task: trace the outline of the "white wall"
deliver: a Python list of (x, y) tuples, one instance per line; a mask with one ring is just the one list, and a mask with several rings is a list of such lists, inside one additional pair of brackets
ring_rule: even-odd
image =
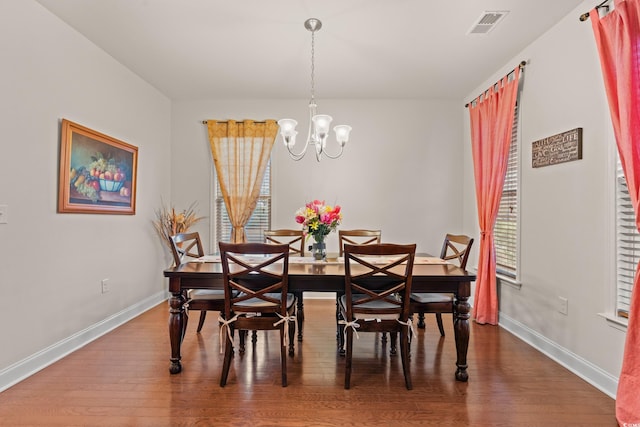
[[(339, 160), (323, 159), (319, 164), (311, 151), (301, 162), (291, 161), (279, 136), (272, 156), (273, 228), (297, 228), (294, 218), (295, 211), (309, 200), (323, 199), (328, 203), (342, 205), (344, 218), (341, 228), (380, 228), (383, 233), (383, 240), (390, 242), (417, 243), (419, 251), (438, 253), (446, 231), (460, 232), (462, 222), (462, 201), (460, 197), (462, 178), (459, 165), (462, 157), (462, 121), (458, 112), (459, 102), (439, 100), (328, 100), (318, 99), (319, 111), (333, 115), (335, 124), (348, 123), (354, 128), (343, 155)], [(172, 195), (176, 206), (181, 208), (196, 200), (204, 213), (208, 214), (212, 162), (206, 128), (201, 122), (207, 119), (257, 119), (292, 117), (299, 121), (299, 133), (307, 135), (307, 100), (205, 100), (175, 102), (173, 106), (172, 137)], [(328, 252), (338, 252), (337, 236), (333, 233), (328, 240)], [(200, 223), (200, 232), (208, 236), (208, 221)]]
[[(595, 5), (587, 0), (553, 28), (516, 56), (468, 96), (467, 101), (475, 97), (524, 59), (529, 62), (524, 73), (524, 84), (521, 98), (520, 125), (522, 162), (521, 189), (521, 289), (505, 285), (500, 286), (500, 322), (520, 329), (520, 333), (531, 340), (542, 342), (542, 351), (563, 353), (567, 357), (567, 364), (570, 368), (617, 379), (620, 370), (624, 340), (624, 332), (609, 325), (599, 313), (613, 311), (612, 293), (614, 284), (613, 227), (613, 141), (610, 135), (610, 123), (598, 57), (590, 22), (580, 22), (577, 17)], [(532, 142), (577, 127), (583, 128), (583, 160), (534, 169), (531, 165)], [(467, 230), (477, 229), (477, 217), (472, 173), (471, 169), (465, 178), (464, 223)], [(471, 163), (468, 113), (465, 109), (465, 164)], [(557, 309), (559, 295), (569, 299), (568, 315), (561, 315)]]
[[(145, 300), (160, 302), (165, 293), (163, 250), (150, 224), (162, 195), (169, 199), (170, 177), (170, 101), (156, 90), (36, 3), (29, 0), (3, 0), (0, 4), (0, 51), (3, 57), (0, 72), (0, 204), (9, 205), (9, 224), (0, 224), (0, 288), (3, 298), (0, 313), (0, 375), (16, 364)], [(137, 210), (135, 215), (57, 214), (60, 123), (63, 117), (139, 147)], [(100, 281), (109, 277), (111, 292), (101, 295)]]

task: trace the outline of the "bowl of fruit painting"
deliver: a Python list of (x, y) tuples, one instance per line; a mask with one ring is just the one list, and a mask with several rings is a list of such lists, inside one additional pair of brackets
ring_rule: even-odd
[(137, 155), (137, 147), (98, 132), (63, 118), (61, 129), (60, 162), (58, 206), (58, 212), (68, 213), (135, 214)]

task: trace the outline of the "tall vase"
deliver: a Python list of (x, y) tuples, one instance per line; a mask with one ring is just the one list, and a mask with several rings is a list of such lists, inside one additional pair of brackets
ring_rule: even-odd
[(326, 244), (324, 240), (325, 235), (313, 235), (315, 242), (312, 246), (312, 253), (315, 260), (320, 261), (326, 261)]

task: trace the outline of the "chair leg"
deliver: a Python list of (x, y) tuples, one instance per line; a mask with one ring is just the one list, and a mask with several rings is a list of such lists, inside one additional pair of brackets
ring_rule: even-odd
[[(220, 382), (220, 387), (224, 387), (226, 384), (231, 363), (231, 359), (233, 354), (233, 343), (227, 335), (225, 342), (225, 351), (223, 364)], [(242, 331), (238, 331), (241, 336)]]
[(391, 342), (390, 349), (390, 354), (392, 355), (396, 355), (397, 353), (397, 333), (395, 332), (391, 332), (389, 333), (391, 338), (390, 340)]
[[(289, 354), (290, 356), (294, 356), (295, 352), (295, 346), (294, 342), (295, 338), (295, 334), (296, 322), (286, 322), (286, 326), (287, 330), (286, 331), (289, 335)], [(297, 337), (300, 337), (299, 333)]]
[(337, 292), (336, 301), (336, 336), (338, 351), (341, 356), (345, 356), (344, 341), (345, 339), (343, 326), (339, 324), (339, 320), (343, 320), (340, 308), (339, 299), (345, 293)]
[(353, 331), (351, 328), (347, 328), (346, 335), (346, 350), (345, 373), (345, 382), (344, 389), (350, 389), (350, 382), (352, 366), (353, 337)]
[(200, 315), (199, 321), (197, 329), (197, 333), (201, 333), (200, 332), (204, 324), (206, 316), (206, 310), (201, 310)]
[(183, 313), (182, 320), (182, 327), (180, 341), (182, 343), (186, 334), (187, 327), (188, 323), (188, 309), (185, 309)]
[[(287, 387), (287, 353), (286, 355), (287, 349), (284, 343), (284, 334), (288, 332), (284, 330), (286, 329), (284, 324), (280, 329), (280, 338), (281, 360), (281, 368), (282, 372), (281, 376), (282, 382), (282, 387)], [(287, 324), (289, 322), (284, 322)]]
[(425, 320), (424, 312), (419, 312), (418, 315), (418, 328), (423, 329), (425, 329), (425, 323), (424, 318)]
[(401, 347), (401, 355), (404, 375), (405, 379), (405, 383), (407, 390), (412, 390), (412, 383), (410, 371), (409, 354), (409, 346), (408, 331), (404, 332), (404, 331), (400, 333)]
[(240, 354), (243, 354), (245, 351), (245, 342), (247, 334), (247, 331), (245, 330), (238, 330), (239, 340), (239, 350)]
[(440, 333), (440, 335), (444, 337), (445, 335), (444, 329), (443, 326), (442, 317), (441, 313), (436, 313), (436, 319), (437, 323)]

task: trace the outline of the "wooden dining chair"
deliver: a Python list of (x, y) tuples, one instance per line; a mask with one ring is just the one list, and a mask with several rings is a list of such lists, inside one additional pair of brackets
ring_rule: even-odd
[[(200, 310), (200, 317), (196, 333), (200, 333), (206, 318), (207, 311), (224, 311), (224, 292), (221, 290), (197, 289), (190, 289), (185, 296), (187, 305), (189, 310)], [(181, 233), (170, 237), (171, 247), (175, 265), (177, 266), (194, 259), (204, 256), (203, 246), (198, 232), (190, 232), (186, 233)], [(186, 320), (184, 326), (186, 330)]]
[[(381, 230), (363, 229), (342, 230), (338, 230), (339, 240), (339, 256), (342, 257), (344, 253), (344, 244), (381, 244)], [(337, 337), (339, 350), (340, 354), (344, 354), (344, 343), (342, 339), (341, 329), (337, 323)], [(338, 323), (341, 317), (338, 301), (342, 294), (338, 292), (336, 302), (336, 320)], [(386, 333), (383, 333), (381, 338), (383, 343), (387, 343), (387, 337)], [(392, 345), (392, 349), (395, 353), (395, 349)]]
[[(441, 336), (445, 336), (442, 318), (442, 313), (452, 313), (455, 322), (455, 314), (454, 295), (446, 293), (415, 293), (411, 295), (411, 309), (412, 313), (418, 313), (418, 328), (425, 328), (424, 317), (424, 313), (435, 313), (437, 323)], [(446, 234), (441, 251), (440, 258), (446, 261), (452, 261), (463, 269), (465, 269), (474, 239), (465, 235), (460, 235)]]
[(287, 342), (290, 356), (294, 354), (295, 315), (296, 303), (294, 295), (288, 292), (288, 274), (289, 246), (261, 243), (229, 243), (219, 242), (222, 265), (225, 300), (225, 320), (220, 332), (226, 336), (224, 358), (220, 382), (221, 388), (226, 385), (233, 354), (233, 330), (276, 330), (280, 332), (281, 364), (281, 378), (283, 387), (287, 387)]
[(304, 231), (297, 229), (278, 229), (274, 230), (264, 230), (265, 243), (278, 244), (288, 244), (290, 249), (290, 254), (294, 256), (305, 256), (304, 243)]
[(339, 256), (343, 256), (345, 244), (381, 244), (381, 230), (354, 229), (356, 230), (338, 230), (339, 238)]
[[(346, 338), (345, 389), (349, 389), (351, 384), (353, 345), (353, 335), (362, 332), (387, 332), (400, 335), (401, 356), (406, 389), (412, 390), (409, 360), (409, 337), (413, 332), (410, 316), (410, 299), (412, 280), (412, 274), (416, 245), (379, 244), (359, 245), (346, 244), (344, 248), (345, 278), (345, 293), (340, 297), (339, 304), (343, 319), (339, 322), (343, 325)], [(379, 262), (372, 261), (371, 256), (381, 257)]]
[[(275, 230), (265, 230), (264, 233), (265, 243), (274, 244), (288, 244), (290, 249), (290, 255), (304, 257), (305, 255), (305, 236), (303, 231), (299, 229), (277, 229)], [(300, 343), (303, 339), (304, 307), (303, 294), (301, 290), (300, 292), (294, 292), (298, 303), (297, 312), (298, 340)]]

